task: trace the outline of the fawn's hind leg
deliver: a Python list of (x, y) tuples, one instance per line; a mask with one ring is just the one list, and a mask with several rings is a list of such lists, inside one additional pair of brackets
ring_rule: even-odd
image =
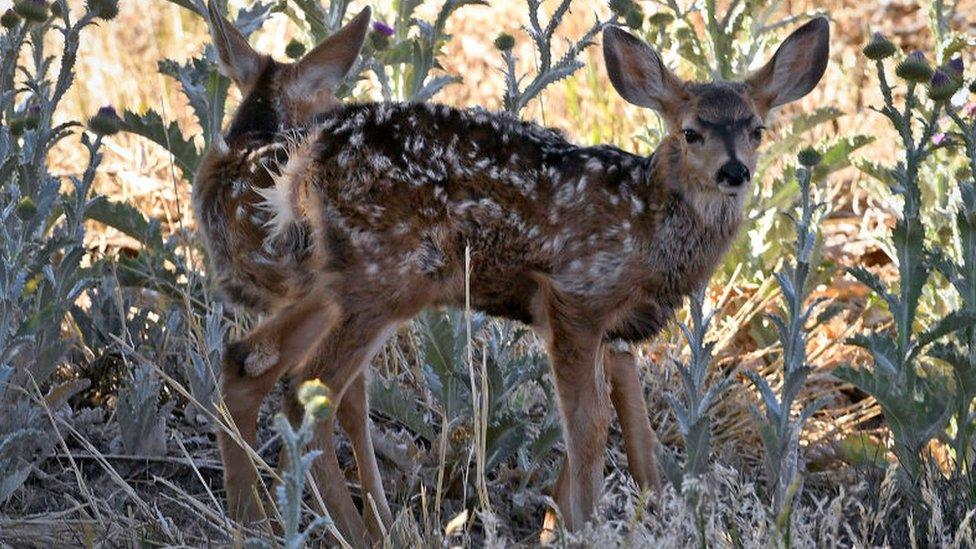
[(628, 468), (641, 490), (653, 490), (660, 493), (661, 487), (657, 459), (658, 439), (651, 425), (635, 358), (629, 351), (617, 351), (607, 348), (604, 352), (604, 366), (607, 379), (611, 386), (611, 400), (619, 419), (626, 454), (628, 461)]
[[(219, 429), (218, 437), (224, 468), (224, 481), (230, 515), (237, 520), (250, 521), (258, 518), (258, 506), (253, 496), (254, 484), (257, 479), (257, 471), (246, 450), (239, 442), (255, 447), (258, 413), (262, 402), (278, 380), (286, 373), (294, 369), (334, 323), (338, 315), (337, 306), (323, 299), (311, 298), (282, 309), (257, 327), (245, 338), (228, 346), (224, 357), (221, 393), (231, 423), (231, 427)], [(264, 350), (269, 348), (277, 349), (274, 362), (268, 361), (258, 375), (250, 375), (246, 366), (255, 355), (269, 356)], [(239, 439), (232, 433), (234, 428), (239, 432)]]
[(382, 539), (381, 527), (388, 532), (394, 520), (386, 498), (369, 428), (369, 411), (367, 385), (367, 374), (364, 370), (348, 389), (338, 410), (338, 417), (340, 424), (349, 437), (355, 454), (360, 481), (363, 491), (363, 515), (371, 535), (375, 539)]
[[(330, 388), (333, 404), (340, 422), (349, 435), (353, 447), (364, 492), (364, 513), (370, 536), (375, 541), (381, 540), (381, 532), (366, 496), (371, 497), (386, 529), (392, 524), (392, 518), (383, 489), (368, 427), (368, 405), (364, 372), (373, 356), (396, 323), (381, 314), (357, 314), (344, 317), (323, 340), (312, 360), (307, 365), (303, 376), (309, 379), (317, 377)], [(364, 523), (348, 492), (334, 452), (334, 423), (329, 421), (318, 431), (315, 443), (324, 453), (316, 461), (313, 476), (339, 529), (348, 542), (357, 544), (365, 538)]]

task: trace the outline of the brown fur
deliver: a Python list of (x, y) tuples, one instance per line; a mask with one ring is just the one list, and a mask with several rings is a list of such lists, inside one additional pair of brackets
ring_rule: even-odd
[[(267, 60), (241, 87), (251, 90), (235, 117), (225, 144), (208, 152), (194, 187), (195, 208), (207, 242), (216, 279), (232, 300), (271, 316), (244, 339), (228, 347), (223, 383), (224, 399), (245, 443), (253, 445), (257, 408), (276, 380), (286, 375), (295, 383), (318, 376), (332, 389), (340, 421), (352, 439), (364, 487), (377, 506), (379, 517), (366, 513), (372, 537), (391, 520), (369, 439), (364, 369), (387, 334), (427, 306), (463, 304), (466, 252), (471, 258), (471, 293), (474, 305), (487, 313), (530, 323), (548, 345), (565, 431), (567, 461), (554, 494), (567, 527), (577, 530), (590, 515), (599, 497), (611, 403), (620, 415), (631, 470), (642, 487), (658, 487), (655, 444), (632, 355), (609, 351), (608, 341), (643, 341), (659, 332), (688, 293), (705, 283), (731, 241), (741, 220), (744, 186), (725, 181), (720, 170), (730, 161), (754, 168), (757, 129), (764, 115), (753, 91), (762, 88), (764, 101), (771, 91), (762, 79), (743, 84), (687, 84), (670, 74), (651, 49), (614, 27), (604, 35), (611, 80), (627, 99), (661, 109), (672, 131), (652, 157), (642, 158), (612, 147), (577, 147), (555, 132), (504, 115), (425, 104), (326, 104), (313, 116), (302, 106), (303, 124), (294, 123), (288, 90), (304, 86), (294, 74), (333, 74), (349, 55), (319, 53), (325, 68), (305, 64), (300, 71)], [(343, 534), (354, 543), (367, 532), (343, 484), (332, 447), (333, 422), (328, 421), (317, 440), (324, 453), (317, 473), (325, 499)], [(220, 434), (229, 502), (236, 517), (254, 518), (256, 508), (250, 496), (255, 476), (245, 450), (227, 432)], [(681, 136), (691, 129), (705, 136), (700, 143)], [(820, 41), (825, 37), (808, 25), (800, 30)], [(791, 51), (783, 58), (808, 71)]]

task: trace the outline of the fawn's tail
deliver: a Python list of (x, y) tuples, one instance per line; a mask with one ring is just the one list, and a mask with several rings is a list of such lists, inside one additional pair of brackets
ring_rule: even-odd
[(315, 139), (310, 137), (289, 141), (287, 160), (281, 163), (273, 163), (267, 167), (274, 184), (265, 188), (254, 188), (263, 199), (257, 206), (272, 215), (265, 225), (270, 239), (276, 239), (286, 234), (287, 230), (306, 217), (304, 197), (307, 190), (304, 184), (308, 181), (314, 157), (313, 151)]

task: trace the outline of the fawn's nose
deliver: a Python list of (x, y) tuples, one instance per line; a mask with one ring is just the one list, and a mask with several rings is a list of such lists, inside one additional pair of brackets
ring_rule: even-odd
[(731, 160), (722, 165), (718, 172), (717, 177), (719, 183), (724, 183), (731, 187), (738, 187), (750, 179), (750, 173), (748, 168), (742, 163), (736, 160)]

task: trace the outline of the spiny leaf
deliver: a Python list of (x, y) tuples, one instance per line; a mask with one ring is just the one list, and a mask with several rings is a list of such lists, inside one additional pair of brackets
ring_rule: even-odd
[(976, 311), (952, 311), (947, 315), (940, 319), (928, 329), (917, 336), (916, 343), (916, 349), (921, 349), (934, 342), (956, 331), (976, 325)]
[(192, 140), (186, 139), (183, 135), (176, 122), (164, 123), (161, 116), (155, 110), (149, 110), (141, 116), (127, 110), (124, 114), (122, 127), (125, 131), (142, 136), (159, 145), (171, 153), (185, 180), (191, 183), (201, 156)]
[(155, 251), (162, 251), (163, 243), (161, 231), (159, 224), (150, 222), (139, 210), (127, 203), (110, 201), (100, 196), (99, 199), (93, 202), (87, 210), (85, 218), (99, 222), (116, 229), (135, 239), (148, 248)]

